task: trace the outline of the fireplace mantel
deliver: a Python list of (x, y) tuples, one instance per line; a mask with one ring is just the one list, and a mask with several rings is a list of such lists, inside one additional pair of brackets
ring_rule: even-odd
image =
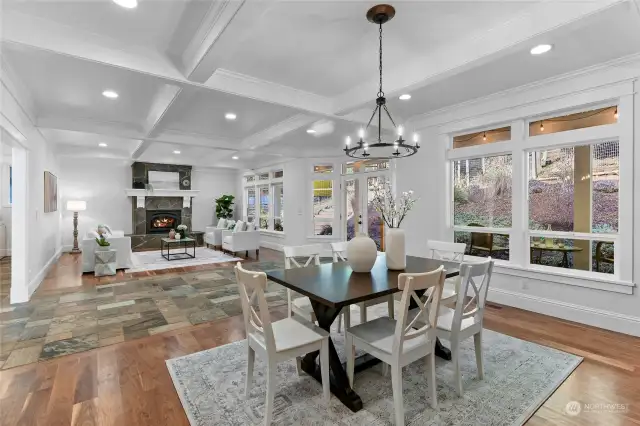
[(145, 197), (178, 197), (183, 198), (183, 208), (190, 208), (191, 204), (191, 197), (195, 197), (199, 194), (200, 190), (188, 190), (166, 189), (155, 189), (151, 191), (143, 189), (125, 189), (126, 196), (136, 197), (136, 204), (137, 208), (145, 208)]

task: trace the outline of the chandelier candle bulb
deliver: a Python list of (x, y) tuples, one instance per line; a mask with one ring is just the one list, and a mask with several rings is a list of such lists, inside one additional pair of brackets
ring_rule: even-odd
[(398, 136), (402, 137), (404, 132), (403, 126), (398, 126), (397, 130)]
[(348, 135), (346, 138), (346, 145), (349, 146), (351, 142), (351, 139)]

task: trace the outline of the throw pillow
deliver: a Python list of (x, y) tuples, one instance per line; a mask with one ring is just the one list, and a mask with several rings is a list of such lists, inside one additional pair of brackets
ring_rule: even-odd
[(109, 225), (104, 224), (103, 227), (107, 230), (107, 234), (112, 235), (113, 233)]
[(240, 221), (237, 221), (233, 232), (240, 232), (244, 230), (245, 224), (242, 220), (238, 220)]
[(90, 239), (98, 238), (100, 237), (97, 231), (93, 230), (87, 232), (86, 237)]
[(218, 229), (223, 229), (227, 228), (227, 219), (223, 218), (220, 218), (218, 223), (217, 226)]
[(228, 220), (226, 224), (226, 229), (229, 230), (234, 230), (236, 223), (236, 222), (232, 220)]

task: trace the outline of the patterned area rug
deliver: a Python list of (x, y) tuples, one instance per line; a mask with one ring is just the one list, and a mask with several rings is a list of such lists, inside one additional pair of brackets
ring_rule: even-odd
[[(238, 258), (229, 256), (221, 252), (204, 247), (197, 247), (195, 251), (195, 258), (184, 256), (181, 258), (177, 258), (176, 254), (180, 254), (184, 251), (182, 248), (178, 249), (173, 248), (171, 251), (171, 261), (166, 260), (162, 255), (160, 251), (146, 251), (133, 253), (132, 256), (134, 266), (126, 271), (126, 273), (132, 273), (153, 270), (159, 270), (190, 266), (220, 263), (241, 260)], [(188, 253), (193, 253), (191, 248), (187, 248)]]
[[(403, 370), (405, 421), (407, 425), (522, 425), (581, 362), (582, 358), (553, 349), (487, 330), (483, 337), (485, 369), (485, 380), (479, 381), (477, 377), (472, 338), (462, 344), (462, 369), (465, 394), (461, 399), (453, 388), (452, 363), (436, 358), (437, 379), (438, 407), (435, 411), (428, 405), (426, 375), (424, 362), (415, 362)], [(266, 392), (266, 364), (257, 357), (254, 375), (254, 386), (247, 401), (244, 396), (246, 357), (246, 341), (242, 341), (167, 361), (167, 365), (179, 396), (192, 426), (262, 425)], [(333, 396), (329, 409), (323, 402), (321, 385), (309, 376), (297, 377), (294, 362), (278, 364), (274, 417), (272, 423), (280, 425), (393, 425), (393, 400), (390, 376), (383, 377), (379, 366), (357, 374), (355, 380), (355, 389), (363, 401), (364, 409), (354, 414)], [(333, 335), (337, 350), (343, 360), (344, 337), (333, 329)]]

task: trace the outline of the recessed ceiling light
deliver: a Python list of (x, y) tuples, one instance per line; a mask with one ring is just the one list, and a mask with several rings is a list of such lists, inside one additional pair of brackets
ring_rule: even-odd
[(403, 94), (399, 96), (399, 99), (402, 100), (407, 100), (411, 99), (411, 95), (409, 94)]
[(104, 96), (110, 99), (115, 99), (119, 97), (118, 93), (112, 90), (106, 90), (102, 92), (103, 96)]
[(226, 113), (225, 116), (226, 119), (229, 120), (235, 120), (237, 117), (235, 113)]
[(231, 158), (234, 160), (238, 160), (240, 158), (237, 156), (232, 156)]
[(173, 153), (175, 154), (179, 154), (182, 152), (178, 150), (174, 150)]
[(98, 146), (101, 147), (107, 147), (107, 144), (105, 143), (99, 143)]
[(124, 8), (130, 9), (138, 7), (137, 6), (137, 0), (113, 0), (114, 3)]
[(552, 45), (546, 44), (541, 44), (534, 47), (529, 52), (533, 55), (538, 55), (543, 54), (551, 50), (552, 49)]
[(316, 130), (312, 129), (307, 129), (306, 132), (310, 134), (312, 134), (316, 133)]

